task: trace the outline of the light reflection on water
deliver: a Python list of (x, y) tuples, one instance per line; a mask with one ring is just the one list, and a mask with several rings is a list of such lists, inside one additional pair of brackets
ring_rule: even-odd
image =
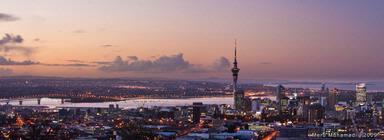
[[(60, 107), (95, 107), (106, 108), (111, 104), (118, 104), (120, 108), (135, 108), (143, 106), (145, 107), (160, 106), (175, 106), (188, 105), (192, 105), (193, 102), (203, 102), (203, 104), (228, 104), (232, 105), (233, 103), (233, 98), (231, 97), (208, 97), (206, 98), (199, 98), (177, 99), (136, 99), (114, 102), (110, 102), (88, 103), (74, 103), (66, 102), (63, 104), (61, 103), (61, 99), (47, 98), (41, 98), (41, 103), (39, 106), (37, 103), (37, 99), (35, 98), (22, 99), (23, 103), (21, 104), (24, 106), (37, 106)], [(19, 105), (19, 99), (9, 100), (9, 104), (17, 106)], [(6, 100), (0, 100), (0, 104), (2, 105), (6, 104)]]

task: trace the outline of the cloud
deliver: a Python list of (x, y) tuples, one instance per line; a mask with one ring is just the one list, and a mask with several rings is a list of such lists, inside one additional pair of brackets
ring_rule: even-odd
[(67, 60), (65, 61), (76, 63), (85, 63), (85, 61), (72, 59), (71, 60)]
[(265, 65), (269, 65), (273, 63), (268, 62), (261, 62), (258, 64)]
[(71, 62), (75, 62), (76, 63), (64, 64), (52, 64), (42, 63), (30, 60), (19, 61), (15, 61), (10, 59), (8, 59), (2, 56), (0, 56), (0, 65), (34, 65), (51, 66), (57, 66), (74, 67), (93, 67), (97, 65), (88, 64), (84, 61), (78, 60), (67, 60)]
[(1, 39), (0, 40), (0, 46), (3, 45), (10, 44), (14, 44), (21, 43), (25, 40), (19, 35), (14, 35), (6, 33), (4, 37)]
[(26, 56), (28, 56), (32, 54), (35, 50), (35, 48), (31, 48), (22, 46), (11, 46), (5, 45), (7, 46), (0, 46), (0, 52), (4, 52), (6, 53), (13, 52), (17, 52), (22, 54)]
[(41, 39), (40, 38), (36, 38), (32, 40), (36, 42), (41, 42)]
[(121, 56), (117, 56), (114, 61), (113, 61), (109, 64), (106, 65), (99, 68), (99, 70), (110, 72), (120, 72), (124, 71), (143, 72), (182, 72), (197, 71), (198, 67), (194, 66), (196, 65), (191, 64), (183, 58), (183, 54), (176, 54), (178, 55), (162, 56), (154, 60), (141, 60), (139, 59), (135, 56), (130, 56), (128, 60), (123, 60)]
[(9, 75), (13, 73), (13, 70), (8, 68), (0, 68), (0, 76)]
[(23, 46), (20, 46), (24, 41), (23, 37), (19, 36), (21, 35), (15, 35), (7, 33), (0, 39), (0, 52), (6, 52), (4, 53), (13, 52), (17, 52), (21, 53), (25, 55), (30, 55), (34, 50), (34, 48), (27, 47)]
[(144, 60), (140, 59), (136, 56), (128, 56), (125, 61), (121, 56), (117, 56), (114, 61), (108, 62), (100, 61), (103, 63), (97, 63), (104, 66), (99, 67), (99, 70), (107, 72), (124, 72), (128, 71), (133, 72), (153, 72), (157, 73), (168, 72), (194, 73), (218, 72), (222, 72), (228, 70), (230, 66), (230, 63), (227, 58), (221, 57), (215, 61), (212, 65), (206, 67), (199, 65), (195, 64), (191, 64), (191, 63), (184, 59), (183, 54), (179, 53), (181, 54), (166, 56), (161, 56), (152, 60)]
[(78, 29), (80, 30), (76, 30), (72, 32), (78, 34), (86, 33), (86, 31), (84, 30)]
[(2, 56), (0, 56), (0, 65), (34, 65), (39, 64), (39, 62), (35, 62), (31, 60), (18, 61), (14, 61), (10, 59), (8, 59)]
[(92, 67), (96, 65), (87, 64), (83, 63), (73, 63), (71, 64), (42, 64), (40, 65), (49, 66), (57, 66), (72, 67)]
[(128, 59), (135, 61), (139, 60), (138, 59), (138, 57), (136, 56), (128, 56)]
[(0, 13), (0, 22), (4, 22), (13, 21), (19, 20), (19, 18), (12, 15), (7, 14), (3, 13)]
[(230, 67), (230, 63), (228, 59), (224, 57), (220, 57), (220, 58), (214, 61), (213, 66), (213, 70), (218, 71), (228, 71)]
[(101, 45), (101, 47), (107, 48), (114, 47), (114, 45), (110, 44), (103, 44), (105, 45)]
[(49, 66), (61, 66), (76, 67), (91, 67), (96, 66), (88, 63), (88, 62), (81, 60), (72, 59), (70, 60), (65, 60), (72, 63), (68, 64), (49, 64), (43, 63), (40, 65)]
[(113, 63), (109, 61), (92, 61), (94, 62), (89, 62), (92, 63), (100, 65), (105, 65)]

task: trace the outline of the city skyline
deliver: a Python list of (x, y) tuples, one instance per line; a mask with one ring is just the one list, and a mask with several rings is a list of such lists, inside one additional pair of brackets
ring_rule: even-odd
[[(384, 35), (384, 31), (381, 27), (384, 23), (384, 11), (381, 7), (384, 3), (380, 1), (363, 2), (359, 1), (292, 1), (288, 2), (282, 1), (168, 1), (155, 2), (135, 1), (99, 1), (95, 0), (69, 1), (47, 1), (41, 0), (32, 2), (23, 0), (7, 0), (0, 3), (0, 76), (31, 75), (36, 76), (85, 77), (164, 77), (189, 79), (213, 77), (220, 78), (228, 78), (231, 66), (233, 46), (233, 39), (237, 37), (239, 44), (239, 58), (242, 69), (241, 79), (361, 79), (384, 79), (384, 64), (382, 55), (384, 42), (380, 37)], [(172, 75), (166, 74), (172, 71)]]
[(64, 140), (81, 140), (85, 139), (110, 140), (233, 140), (278, 140), (293, 139), (297, 140), (316, 139), (384, 139), (384, 60), (384, 39), (384, 7), (384, 1), (338, 0), (307, 1), (303, 0), (209, 0), (164, 0), (160, 1), (120, 0), (2, 0), (0, 7), (0, 139), (39, 140), (51, 139)]

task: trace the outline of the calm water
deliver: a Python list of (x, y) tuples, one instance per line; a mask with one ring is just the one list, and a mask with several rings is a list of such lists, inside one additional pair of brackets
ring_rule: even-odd
[[(96, 107), (107, 108), (111, 104), (118, 104), (120, 108), (135, 108), (145, 106), (143, 107), (162, 106), (173, 106), (190, 105), (194, 102), (202, 102), (205, 104), (228, 104), (233, 105), (233, 97), (214, 97), (206, 98), (199, 98), (177, 99), (135, 99), (123, 101), (115, 102), (88, 103), (74, 103), (66, 102), (63, 104), (61, 104), (61, 99), (46, 98), (42, 98), (40, 106), (59, 107)], [(287, 82), (282, 84), (286, 87), (307, 88), (316, 89), (320, 89), (322, 85), (320, 82)], [(355, 86), (357, 82), (326, 82), (326, 87), (331, 88), (336, 88), (350, 90), (355, 90)], [(384, 81), (370, 81), (366, 82), (362, 81), (367, 84), (367, 90), (371, 92), (380, 91), (384, 92)], [(23, 99), (23, 106), (37, 106), (37, 99)], [(12, 100), (8, 103), (15, 106), (19, 105), (19, 100)], [(263, 84), (272, 86), (276, 86), (276, 83), (263, 83)], [(5, 100), (0, 100), (0, 105), (6, 104)], [(269, 98), (274, 98), (272, 97), (266, 97)]]
[[(162, 106), (171, 106), (188, 105), (192, 105), (193, 102), (202, 102), (205, 104), (228, 104), (232, 105), (233, 103), (233, 98), (231, 97), (213, 97), (211, 98), (200, 98), (178, 99), (135, 99), (123, 101), (116, 102), (112, 102), (90, 103), (74, 103), (66, 102), (63, 104), (61, 104), (61, 99), (46, 98), (42, 98), (40, 106), (59, 107), (95, 107), (106, 108), (111, 104), (118, 104), (120, 108), (135, 108), (145, 106), (143, 107)], [(38, 106), (37, 101), (37, 99), (23, 99), (23, 106)], [(8, 103), (15, 106), (19, 105), (19, 100), (12, 100)], [(5, 100), (0, 100), (0, 104), (2, 105), (6, 104)]]

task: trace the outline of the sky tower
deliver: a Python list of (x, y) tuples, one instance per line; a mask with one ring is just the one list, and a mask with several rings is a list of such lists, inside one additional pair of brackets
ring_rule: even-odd
[(240, 70), (238, 67), (237, 58), (237, 41), (236, 39), (234, 44), (235, 46), (234, 60), (233, 64), (233, 68), (231, 69), (233, 78), (233, 87), (234, 101), (234, 105), (235, 109), (240, 110), (238, 111), (243, 111), (244, 109), (244, 91), (239, 89), (238, 86), (237, 79), (238, 81), (238, 74)]
[(240, 70), (237, 65), (238, 64), (237, 61), (237, 40), (235, 40), (235, 47), (234, 60), (233, 65), (234, 65), (232, 69), (231, 69), (233, 77), (233, 91), (235, 94), (238, 89), (237, 84), (238, 74)]

